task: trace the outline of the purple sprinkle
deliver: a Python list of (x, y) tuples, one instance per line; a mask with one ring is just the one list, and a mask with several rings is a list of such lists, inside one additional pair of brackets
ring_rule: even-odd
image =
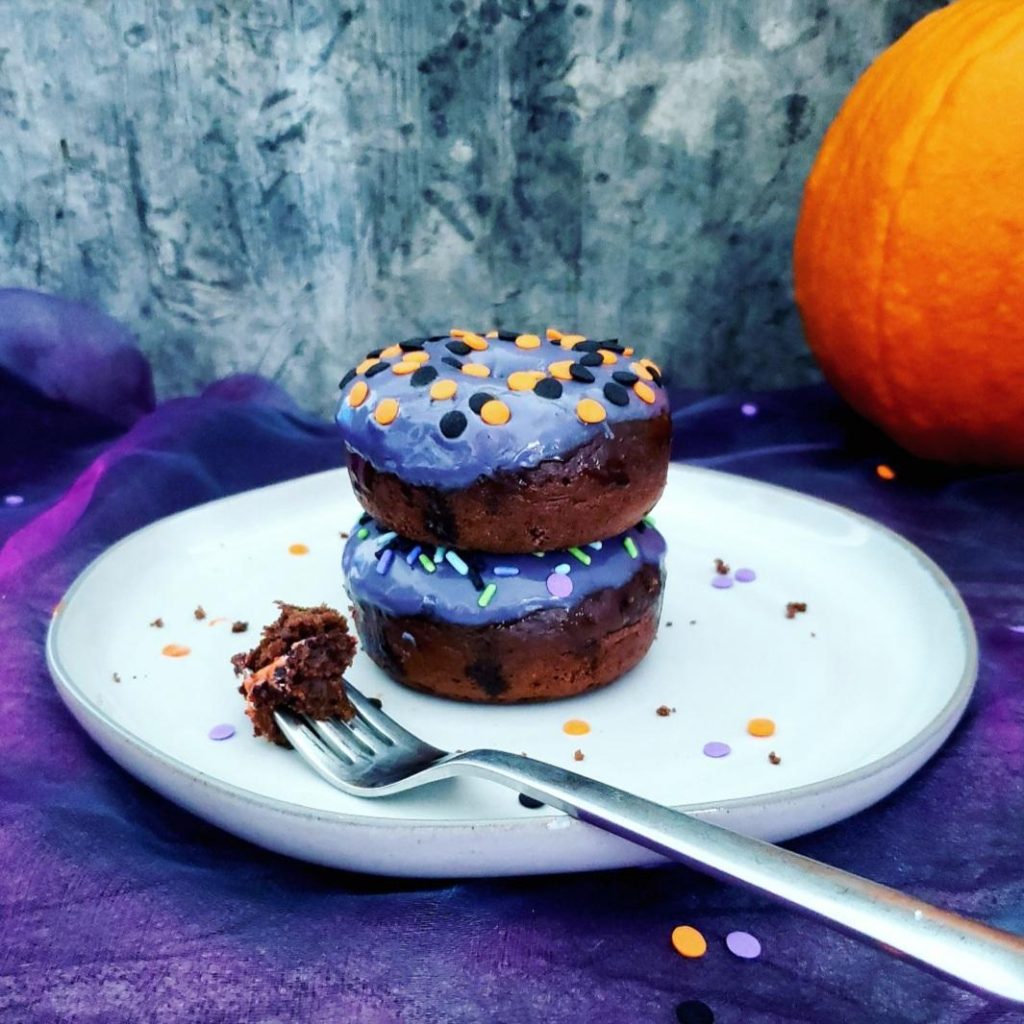
[(513, 577), (519, 575), (520, 570), (514, 566), (495, 566), (492, 571), (494, 576), (501, 577)]
[(735, 571), (734, 577), (737, 582), (745, 583), (754, 581), (757, 577), (754, 570), (747, 568), (741, 568)]
[(741, 406), (741, 411), (744, 416), (751, 417), (757, 415), (758, 411), (758, 407), (756, 404), (747, 402)]
[(216, 725), (210, 729), (208, 735), (211, 740), (218, 741), (226, 740), (235, 735), (235, 727), (230, 724), (224, 723)]
[(408, 565), (412, 566), (417, 560), (422, 552), (422, 548), (420, 545), (416, 545), (406, 556), (406, 561)]
[(733, 586), (733, 578), (727, 575), (716, 574), (711, 581), (711, 585), (715, 588), (720, 589), (727, 589)]
[(546, 585), (548, 590), (551, 595), (557, 598), (566, 598), (573, 592), (573, 584), (570, 576), (556, 572), (552, 572), (548, 577), (546, 581)]
[(1014, 625), (1009, 627), (1011, 631), (1020, 634), (1024, 634), (1024, 624), (1020, 625)]
[(385, 550), (377, 562), (376, 567), (377, 574), (383, 575), (388, 572), (394, 559), (395, 555), (394, 550), (390, 548)]
[(4, 500), (4, 504), (9, 507), (16, 507), (22, 505), (25, 500), (23, 496), (16, 494), (10, 494), (5, 496)]
[(713, 758), (719, 758), (727, 756), (731, 753), (731, 748), (728, 744), (718, 741), (712, 741), (705, 744), (703, 748), (704, 755)]
[(761, 944), (758, 939), (749, 933), (742, 931), (732, 931), (726, 937), (725, 942), (730, 952), (741, 959), (753, 959), (758, 957), (762, 951)]

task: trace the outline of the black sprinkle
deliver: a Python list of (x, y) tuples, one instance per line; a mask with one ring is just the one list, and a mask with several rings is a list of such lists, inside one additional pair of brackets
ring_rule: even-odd
[(603, 393), (606, 399), (614, 405), (619, 406), (624, 406), (628, 405), (629, 399), (629, 393), (626, 388), (620, 384), (613, 382), (608, 382), (604, 384)]
[(675, 1009), (676, 1018), (679, 1024), (714, 1024), (714, 1015), (711, 1009), (702, 1001), (694, 999), (685, 1001), (677, 1005)]
[(366, 358), (379, 358), (383, 352), (383, 348), (377, 348), (367, 353)]
[(617, 343), (619, 339), (609, 339), (599, 343), (599, 348), (619, 354), (623, 354), (625, 350), (625, 347)]
[(618, 383), (625, 386), (630, 386), (636, 383), (640, 379), (637, 375), (630, 371), (615, 371), (612, 375), (613, 380)]
[(350, 369), (342, 378), (339, 384), (339, 389), (345, 388), (356, 376), (356, 369)]
[(372, 517), (367, 513), (363, 512), (365, 513), (361, 514), (358, 521), (360, 526), (363, 526), (371, 522)]
[(420, 366), (410, 377), (410, 385), (416, 387), (422, 387), (431, 383), (438, 375), (436, 368), (429, 366)]
[(428, 342), (435, 342), (450, 339), (450, 335), (446, 334), (441, 335), (428, 336), (425, 340)]
[(534, 394), (546, 399), (557, 399), (561, 397), (563, 392), (562, 384), (556, 378), (542, 378), (536, 385), (533, 390)]
[(530, 809), (537, 809), (544, 806), (543, 802), (536, 799), (525, 794), (519, 794), (518, 799), (519, 803), (523, 806)]
[(449, 411), (441, 418), (439, 426), (442, 433), (446, 438), (452, 439), (456, 438), (462, 434), (466, 428), (468, 422), (466, 417), (462, 412), (456, 411)]
[(510, 341), (514, 342), (519, 335), (519, 333), (510, 331), (499, 330), (498, 335), (499, 340)]
[(596, 353), (601, 346), (601, 342), (592, 339), (588, 339), (576, 345), (573, 351), (577, 351), (589, 353)]
[(475, 590), (479, 592), (485, 590), (485, 583), (479, 571), (471, 562), (468, 566), (467, 577), (471, 582)]
[(367, 698), (367, 702), (373, 706), (378, 709), (382, 709), (383, 704), (380, 698), (374, 697)]
[(595, 367), (603, 365), (604, 361), (602, 357), (595, 352), (588, 352), (581, 357), (578, 361), (579, 365), (589, 367)]
[(469, 400), (469, 406), (473, 412), (479, 415), (484, 405), (495, 397), (494, 394), (480, 391), (473, 394)]
[(452, 356), (445, 356), (441, 358), (441, 362), (453, 367), (461, 370), (463, 363)]
[(365, 378), (370, 378), (378, 374), (386, 371), (390, 368), (390, 364), (386, 362), (378, 362), (369, 368), (365, 373)]
[(635, 524), (634, 529), (638, 532), (644, 532), (647, 528), (647, 524), (642, 520)]
[(422, 350), (424, 347), (423, 339), (415, 338), (398, 343), (400, 348), (404, 352), (408, 352)]
[(555, 339), (553, 338), (548, 340), (550, 344), (556, 346), (560, 346), (561, 339)]
[(656, 368), (649, 366), (647, 368), (654, 383), (660, 387), (662, 384), (662, 375)]
[(569, 369), (570, 376), (577, 381), (585, 383), (590, 383), (594, 382), (595, 378), (591, 370), (577, 362), (570, 364)]
[(445, 347), (456, 356), (467, 356), (472, 350), (470, 346), (461, 341), (454, 340), (447, 343)]
[(399, 539), (396, 537), (390, 539), (386, 542), (378, 547), (375, 552), (374, 557), (379, 560), (385, 551), (392, 547), (396, 547)]

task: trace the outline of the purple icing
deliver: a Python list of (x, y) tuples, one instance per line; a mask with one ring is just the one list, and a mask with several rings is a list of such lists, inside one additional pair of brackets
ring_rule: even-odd
[(713, 758), (720, 758), (726, 756), (731, 753), (731, 748), (728, 744), (718, 741), (712, 741), (705, 744), (703, 748), (703, 753), (707, 756)]
[(733, 578), (727, 575), (716, 574), (711, 581), (712, 588), (721, 589), (727, 589), (733, 586)]
[[(342, 563), (348, 594), (354, 601), (367, 602), (397, 616), (423, 616), (468, 625), (481, 625), (515, 620), (538, 610), (572, 607), (599, 590), (622, 586), (647, 563), (663, 568), (666, 547), (663, 537), (655, 529), (631, 530), (607, 543), (600, 552), (593, 552), (591, 565), (575, 565), (571, 576), (554, 572), (555, 566), (567, 560), (565, 551), (547, 553), (540, 557), (459, 551), (460, 555), (479, 576), (477, 583), (494, 584), (497, 588), (487, 607), (479, 608), (473, 570), (465, 577), (454, 571), (427, 573), (417, 561), (411, 566), (403, 556), (408, 541), (400, 541), (387, 575), (377, 573), (377, 551), (380, 529), (374, 521), (364, 523), (368, 536), (360, 541), (354, 528), (343, 550)], [(624, 536), (632, 536), (638, 550), (638, 559), (632, 559), (621, 543)], [(517, 569), (517, 575), (507, 575), (507, 569)]]
[(756, 573), (754, 570), (747, 568), (740, 568), (735, 572), (734, 577), (737, 582), (746, 583), (756, 580)]
[[(492, 372), (488, 378), (469, 376), (441, 359), (451, 355), (444, 340), (423, 343), (431, 359), (422, 364), (438, 371), (433, 381), (454, 380), (459, 388), (454, 399), (435, 401), (430, 398), (431, 386), (415, 386), (411, 374), (397, 375), (388, 370), (368, 378), (369, 396), (358, 408), (351, 408), (346, 399), (355, 383), (366, 379), (360, 374), (345, 385), (336, 418), (347, 446), (368, 460), (377, 470), (397, 474), (407, 483), (456, 490), (496, 471), (531, 468), (545, 460), (558, 459), (594, 437), (607, 436), (617, 424), (660, 417), (668, 412), (667, 393), (657, 384), (650, 382), (656, 400), (647, 405), (628, 388), (629, 401), (622, 407), (605, 400), (603, 389), (616, 371), (627, 370), (638, 358), (617, 354), (617, 362), (589, 368), (594, 382), (562, 381), (562, 397), (550, 400), (528, 391), (510, 391), (505, 380), (514, 371), (547, 370), (552, 362), (577, 362), (586, 352), (564, 349), (543, 339), (539, 349), (519, 349), (511, 340), (487, 339), (488, 349), (457, 357), (460, 363), (486, 365)], [(508, 406), (512, 418), (502, 426), (488, 426), (470, 406), (470, 397), (479, 392), (492, 394)], [(599, 402), (608, 414), (604, 423), (584, 424), (576, 415), (576, 404), (585, 397)], [(453, 409), (465, 414), (468, 426), (455, 438), (445, 438), (438, 427), (442, 416)], [(399, 400), (399, 415), (389, 426), (380, 426), (372, 417), (378, 400), (389, 397)], [(398, 356), (383, 361), (392, 365), (402, 360)]]

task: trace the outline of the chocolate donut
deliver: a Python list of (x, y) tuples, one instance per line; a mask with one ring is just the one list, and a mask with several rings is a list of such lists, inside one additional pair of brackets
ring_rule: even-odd
[(417, 690), (458, 700), (502, 704), (570, 697), (612, 682), (640, 661), (656, 634), (664, 581), (665, 541), (648, 519), (615, 537), (548, 554), (488, 554), (428, 546), (401, 538), (364, 515), (346, 543), (342, 563), (354, 619), (363, 650), (395, 680)]
[(549, 329), (546, 336), (495, 331), (485, 336), (454, 329), (450, 335), (414, 339), (374, 351), (344, 377), (337, 420), (346, 446), (348, 469), (360, 503), (385, 527), (421, 543), (456, 545), (461, 549), (511, 553), (553, 550), (615, 536), (634, 524), (655, 504), (665, 485), (671, 436), (668, 402), (657, 366), (614, 340), (598, 341)]

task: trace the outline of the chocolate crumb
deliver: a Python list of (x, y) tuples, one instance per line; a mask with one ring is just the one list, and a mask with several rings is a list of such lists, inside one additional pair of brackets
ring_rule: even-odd
[(200, 605), (195, 608), (193, 615), (196, 620), (204, 620), (207, 616), (205, 609)]
[(690, 620), (689, 623), (691, 626), (697, 624), (697, 620), (693, 619), (695, 620)]
[(344, 540), (349, 539), (349, 532), (345, 531), (339, 532), (339, 537)]
[(235, 621), (231, 627), (231, 633), (242, 633), (247, 631), (249, 625), (247, 621)]
[(121, 676), (115, 671), (112, 675), (112, 681), (115, 683), (121, 683)]
[(672, 627), (674, 623), (670, 620), (665, 622), (666, 627)]
[(675, 710), (665, 705), (660, 705), (656, 710), (656, 714), (661, 717), (667, 717)]
[(381, 699), (377, 697), (371, 697), (366, 699), (369, 703), (379, 710), (383, 708), (383, 703)]
[(714, 561), (716, 572), (720, 575), (728, 575), (731, 567), (720, 558), (716, 558)]
[(786, 608), (786, 618), (790, 619), (794, 619), (798, 613), (803, 613), (807, 611), (807, 606), (806, 602), (798, 602), (792, 601), (787, 603)]
[(773, 765), (777, 765), (781, 763), (781, 758), (775, 751), (771, 751), (768, 756), (769, 762)]
[(164, 628), (164, 622), (162, 618), (158, 617), (152, 621), (149, 625), (155, 628)]
[(579, 762), (585, 760), (585, 756), (581, 749), (576, 749), (573, 754), (573, 760)]

